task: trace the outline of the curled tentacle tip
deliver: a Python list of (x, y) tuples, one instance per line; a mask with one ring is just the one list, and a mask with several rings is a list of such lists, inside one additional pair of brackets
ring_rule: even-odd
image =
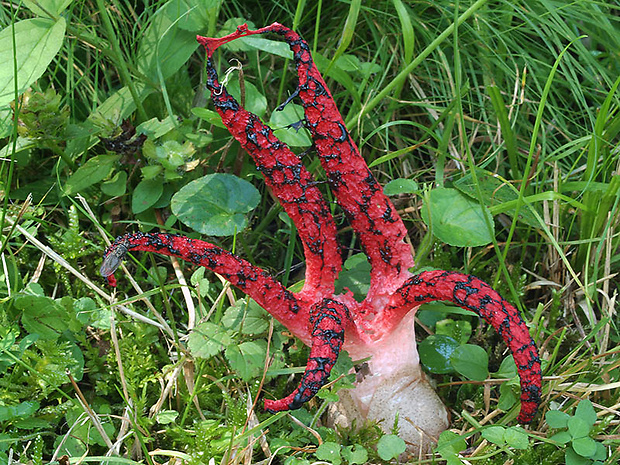
[(196, 40), (202, 45), (204, 46), (208, 57), (211, 58), (216, 49), (220, 46), (231, 41), (248, 33), (250, 31), (246, 23), (242, 25), (238, 26), (236, 32), (232, 33), (220, 38), (210, 38), (198, 35), (196, 36)]

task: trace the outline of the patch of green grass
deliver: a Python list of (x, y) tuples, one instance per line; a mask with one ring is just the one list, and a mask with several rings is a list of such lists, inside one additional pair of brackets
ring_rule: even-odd
[[(191, 181), (214, 172), (232, 173), (252, 183), (261, 193), (259, 204), (246, 216), (250, 226), (234, 235), (209, 239), (283, 278), (290, 286), (298, 282), (304, 255), (294, 227), (273, 201), (250, 159), (213, 116), (204, 85), (204, 55), (194, 35), (219, 36), (247, 20), (260, 27), (276, 21), (293, 27), (306, 38), (352, 134), (381, 185), (411, 186), (392, 197), (408, 228), (419, 265), (474, 272), (491, 283), (520, 308), (539, 346), (545, 365), (542, 412), (562, 412), (573, 419), (582, 402), (591, 402), (594, 413), (585, 436), (575, 432), (566, 443), (552, 439), (559, 431), (540, 414), (524, 436), (499, 409), (511, 410), (517, 392), (514, 382), (501, 382), (509, 373), (497, 336), (470, 317), (436, 312), (423, 318), (424, 328), (442, 334), (448, 325), (473, 327), (470, 341), (488, 350), (490, 378), (473, 382), (454, 371), (435, 375), (469, 459), (497, 463), (555, 463), (556, 458), (598, 443), (597, 461), (610, 464), (618, 462), (618, 332), (620, 93), (620, 7), (616, 2), (535, 0), (516, 4), (508, 1), (432, 2), (261, 2), (217, 1), (93, 2), (58, 1), (4, 4), (0, 10), (0, 54), (7, 59), (0, 71), (0, 132), (0, 461), (57, 462), (62, 455), (98, 460), (111, 450), (127, 463), (160, 463), (174, 456), (193, 463), (234, 462), (247, 454), (257, 463), (276, 453), (282, 463), (308, 463), (334, 455), (341, 462), (355, 463), (365, 456), (378, 461), (381, 454), (364, 442), (375, 429), (334, 433), (316, 425), (327, 402), (319, 397), (292, 417), (263, 413), (260, 398), (288, 393), (307, 356), (307, 349), (255, 308), (239, 321), (240, 294), (211, 274), (147, 253), (129, 262), (115, 295), (97, 275), (107, 239), (128, 231), (160, 228), (200, 237), (170, 213), (172, 196)], [(249, 47), (225, 49), (215, 56), (222, 78), (234, 57), (242, 64), (245, 99), (266, 121), (297, 85), (290, 60)], [(456, 246), (440, 242), (431, 222), (436, 189), (463, 197), (490, 215), (477, 226), (491, 235), (484, 246)], [(360, 246), (339, 209), (334, 207), (342, 242), (354, 255)], [(464, 452), (445, 441), (436, 456), (460, 464)], [(318, 164), (306, 156), (308, 167), (319, 180), (325, 180)], [(146, 153), (142, 154), (135, 130), (146, 135)], [(29, 47), (28, 40), (38, 34), (47, 39)], [(238, 87), (239, 71), (230, 74), (231, 87)], [(266, 356), (272, 358), (271, 368), (264, 374)]]

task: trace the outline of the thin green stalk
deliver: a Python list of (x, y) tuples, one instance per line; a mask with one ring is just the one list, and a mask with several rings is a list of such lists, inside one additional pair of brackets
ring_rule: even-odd
[(478, 0), (469, 8), (453, 23), (448, 27), (436, 38), (404, 69), (380, 92), (363, 107), (359, 114), (349, 119), (346, 123), (347, 129), (352, 129), (355, 125), (357, 120), (369, 113), (391, 93), (395, 89), (408, 78), (409, 74), (420, 64), (445, 40), (464, 22), (475, 12), (487, 2), (487, 0)]
[[(528, 183), (528, 177), (531, 170), (537, 143), (538, 133), (539, 133), (546, 102), (549, 95), (555, 74), (564, 54), (572, 46), (573, 42), (570, 42), (562, 51), (557, 58), (549, 74), (543, 90), (538, 108), (531, 139), (526, 165), (523, 171), (523, 178), (520, 187), (518, 197), (518, 202), (515, 208), (514, 216), (515, 220), (512, 223), (508, 235), (501, 260), (505, 262), (516, 228), (517, 220), (521, 205), (526, 204), (525, 195), (525, 190)], [(571, 266), (562, 250), (559, 249), (560, 256), (565, 263), (569, 272), (580, 288), (584, 288), (583, 284)], [(551, 233), (543, 220), (541, 223), (546, 232)], [(559, 247), (554, 241), (554, 246)], [(583, 39), (580, 36), (577, 40)], [(548, 237), (553, 237), (550, 233)], [(532, 209), (533, 213), (537, 213)]]
[(104, 26), (106, 30), (107, 37), (112, 47), (112, 51), (115, 57), (121, 79), (124, 85), (127, 86), (134, 101), (138, 112), (141, 119), (145, 121), (148, 119), (147, 114), (131, 77), (128, 68), (116, 37), (116, 33), (109, 18), (105, 3), (101, 0), (96, 0), (97, 6), (100, 12)]
[[(485, 204), (483, 195), (476, 171), (476, 164), (471, 151), (470, 145), (467, 141), (462, 95), (463, 91), (462, 85), (462, 69), (459, 42), (458, 27), (455, 27), (453, 37), (454, 63), (455, 97), (457, 108), (457, 127), (459, 132), (460, 150), (461, 153), (466, 153), (472, 181), (475, 187), (477, 199), (482, 208)], [(499, 266), (505, 276), (510, 291), (515, 298), (515, 304), (520, 306), (520, 301), (516, 298), (518, 295), (509, 274), (506, 264), (505, 257), (502, 257), (494, 232), (494, 226), (490, 215), (484, 214), (483, 218), (492, 241), (494, 249), (499, 259)], [(456, 1), (455, 11), (458, 11), (458, 0)], [(455, 23), (459, 20), (455, 17)]]
[(290, 234), (285, 257), (284, 266), (284, 275), (282, 281), (283, 286), (288, 286), (288, 282), (290, 275), (296, 242), (297, 234), (296, 235), (297, 230), (295, 226), (291, 220)]
[[(284, 93), (284, 89), (287, 81), (287, 74), (288, 64), (290, 60), (287, 58), (284, 63), (283, 68), (282, 76), (278, 92), (278, 96), (277, 100), (278, 102), (282, 101), (282, 97)], [(306, 0), (298, 0), (292, 27), (293, 30), (296, 30), (298, 26), (306, 4)]]
[(348, 13), (338, 47), (333, 56), (329, 64), (323, 74), (327, 76), (331, 68), (348, 47), (352, 41), (361, 7), (361, 0), (352, 0), (350, 4), (349, 13)]
[(319, 0), (317, 4), (317, 10), (315, 18), (314, 33), (313, 43), (312, 48), (312, 52), (313, 56), (316, 54), (318, 42), (321, 20), (322, 4), (323, 4), (322, 0)]

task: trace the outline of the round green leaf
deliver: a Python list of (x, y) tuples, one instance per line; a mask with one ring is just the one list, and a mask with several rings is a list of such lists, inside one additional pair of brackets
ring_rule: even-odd
[(519, 427), (511, 427), (506, 429), (504, 436), (506, 443), (510, 446), (514, 448), (523, 450), (529, 448), (529, 441), (527, 433), (523, 429)]
[(594, 455), (590, 457), (593, 460), (600, 461), (601, 463), (606, 460), (606, 459), (608, 455), (607, 447), (601, 443), (599, 442), (595, 442), (596, 446), (596, 451)]
[(112, 197), (115, 197), (124, 195), (126, 191), (127, 181), (127, 173), (124, 171), (118, 171), (110, 181), (107, 181), (101, 184), (101, 189), (103, 193)]
[(173, 213), (182, 223), (203, 234), (215, 236), (233, 235), (246, 227), (247, 221), (245, 214), (255, 208), (260, 200), (260, 195), (257, 189), (248, 182), (233, 175), (216, 173), (205, 176), (189, 183), (173, 196), (171, 204)]
[(573, 439), (571, 443), (575, 452), (583, 457), (590, 458), (597, 452), (597, 448), (596, 441), (589, 437), (583, 437), (579, 438)]
[[(20, 95), (37, 80), (45, 71), (62, 46), (66, 28), (66, 21), (61, 15), (57, 21), (43, 18), (30, 19), (17, 22), (14, 26), (9, 25), (0, 32), (0, 74), (0, 108), (15, 100), (14, 59), (17, 63), (17, 91)], [(13, 51), (13, 26), (15, 33), (16, 49)]]
[(565, 465), (591, 465), (592, 461), (588, 459), (577, 454), (572, 447), (567, 447), (565, 453)]
[(363, 464), (367, 463), (368, 459), (368, 452), (364, 447), (359, 444), (355, 444), (354, 446), (349, 446), (343, 447), (342, 451), (342, 455), (349, 464)]
[(454, 455), (458, 453), (467, 449), (467, 443), (463, 437), (449, 430), (441, 432), (439, 439), (437, 443), (437, 450), (442, 453)]
[(497, 372), (496, 373), (496, 377), (501, 378), (511, 379), (517, 376), (517, 372), (516, 365), (514, 359), (511, 355), (503, 359)]
[(470, 344), (465, 344), (457, 347), (451, 355), (450, 360), (455, 370), (462, 375), (471, 380), (482, 381), (488, 377), (488, 355), (485, 350), (478, 346)]
[(377, 444), (377, 451), (380, 457), (384, 460), (390, 460), (397, 457), (406, 450), (406, 446), (405, 441), (397, 436), (392, 434), (388, 434), (381, 437)]
[(572, 437), (568, 431), (562, 431), (550, 437), (550, 440), (554, 441), (561, 444), (565, 444), (569, 443), (572, 439)]
[(450, 373), (454, 371), (450, 358), (455, 349), (459, 346), (459, 343), (451, 337), (443, 335), (432, 335), (423, 340), (418, 346), (418, 351), (422, 362), (432, 373), (441, 374)]
[(593, 406), (590, 400), (587, 399), (580, 401), (575, 411), (574, 416), (580, 418), (590, 425), (594, 425), (597, 419), (596, 411), (595, 411)]
[(132, 210), (136, 215), (145, 211), (156, 203), (157, 203), (163, 192), (163, 181), (160, 179), (144, 179), (137, 185), (132, 197)]
[[(437, 188), (430, 191), (430, 203), (422, 211), (422, 217), (426, 224), (432, 227), (433, 234), (441, 241), (453, 246), (466, 247), (486, 245), (492, 241), (494, 230), (488, 231), (485, 215), (489, 218), (491, 227), (493, 228), (492, 218), (486, 207), (482, 207), (478, 204), (465, 196), (455, 189), (445, 188)], [(432, 221), (429, 221), (428, 213), (430, 209)]]
[(218, 353), (231, 343), (231, 338), (229, 332), (224, 330), (219, 326), (209, 322), (203, 322), (194, 328), (189, 335), (188, 342), (188, 347), (193, 356), (203, 358), (208, 358)]
[(483, 438), (492, 443), (501, 446), (505, 444), (504, 433), (505, 435), (505, 428), (501, 426), (492, 426), (483, 430), (481, 434)]
[(319, 459), (331, 463), (334, 465), (339, 465), (341, 462), (341, 447), (338, 443), (325, 441), (316, 449), (315, 456)]
[(391, 181), (387, 183), (384, 187), (384, 194), (389, 196), (393, 195), (406, 194), (414, 193), (419, 191), (419, 186), (415, 181), (410, 179), (399, 178)]
[(591, 425), (582, 419), (574, 416), (569, 418), (567, 422), (568, 430), (573, 438), (579, 438), (588, 436), (590, 432)]
[(570, 416), (564, 412), (557, 410), (550, 410), (546, 412), (545, 417), (547, 424), (552, 428), (563, 428), (567, 427), (568, 420)]

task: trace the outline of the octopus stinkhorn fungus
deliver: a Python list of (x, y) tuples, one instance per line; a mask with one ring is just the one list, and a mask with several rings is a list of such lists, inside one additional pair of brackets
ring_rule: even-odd
[[(100, 272), (114, 285), (113, 274), (128, 251), (149, 251), (180, 258), (218, 273), (257, 302), (311, 348), (306, 369), (297, 388), (284, 399), (265, 401), (265, 408), (271, 412), (298, 408), (314, 396), (326, 382), (341, 349), (345, 348), (354, 359), (370, 358), (364, 377), (341, 397), (341, 409), (350, 418), (379, 420), (385, 429), (391, 429), (398, 414), (400, 434), (415, 445), (427, 444), (448, 426), (447, 412), (421, 371), (415, 341), (413, 315), (421, 303), (438, 300), (449, 301), (478, 314), (495, 328), (511, 350), (521, 379), (521, 410), (517, 420), (523, 424), (532, 421), (541, 399), (541, 366), (537, 349), (519, 312), (488, 285), (475, 277), (447, 271), (429, 271), (413, 274), (409, 271), (414, 265), (410, 247), (406, 241), (407, 231), (393, 204), (385, 195), (352, 140), (327, 86), (312, 60), (308, 45), (299, 35), (283, 25), (275, 24), (252, 31), (245, 24), (223, 38), (197, 38), (207, 52), (207, 84), (214, 104), (228, 130), (252, 157), (272, 191), (296, 226), (303, 245), (306, 262), (305, 282), (300, 292), (293, 294), (265, 271), (213, 244), (166, 233), (135, 233), (119, 237), (106, 252)], [(304, 108), (306, 126), (310, 132), (331, 190), (358, 237), (371, 266), (371, 286), (363, 302), (357, 302), (350, 292), (336, 294), (334, 284), (342, 265), (333, 216), (315, 181), (298, 156), (274, 136), (274, 132), (255, 115), (245, 110), (218, 81), (212, 57), (217, 47), (240, 37), (271, 32), (281, 35), (293, 51), (299, 83), (291, 98), (299, 98)]]

